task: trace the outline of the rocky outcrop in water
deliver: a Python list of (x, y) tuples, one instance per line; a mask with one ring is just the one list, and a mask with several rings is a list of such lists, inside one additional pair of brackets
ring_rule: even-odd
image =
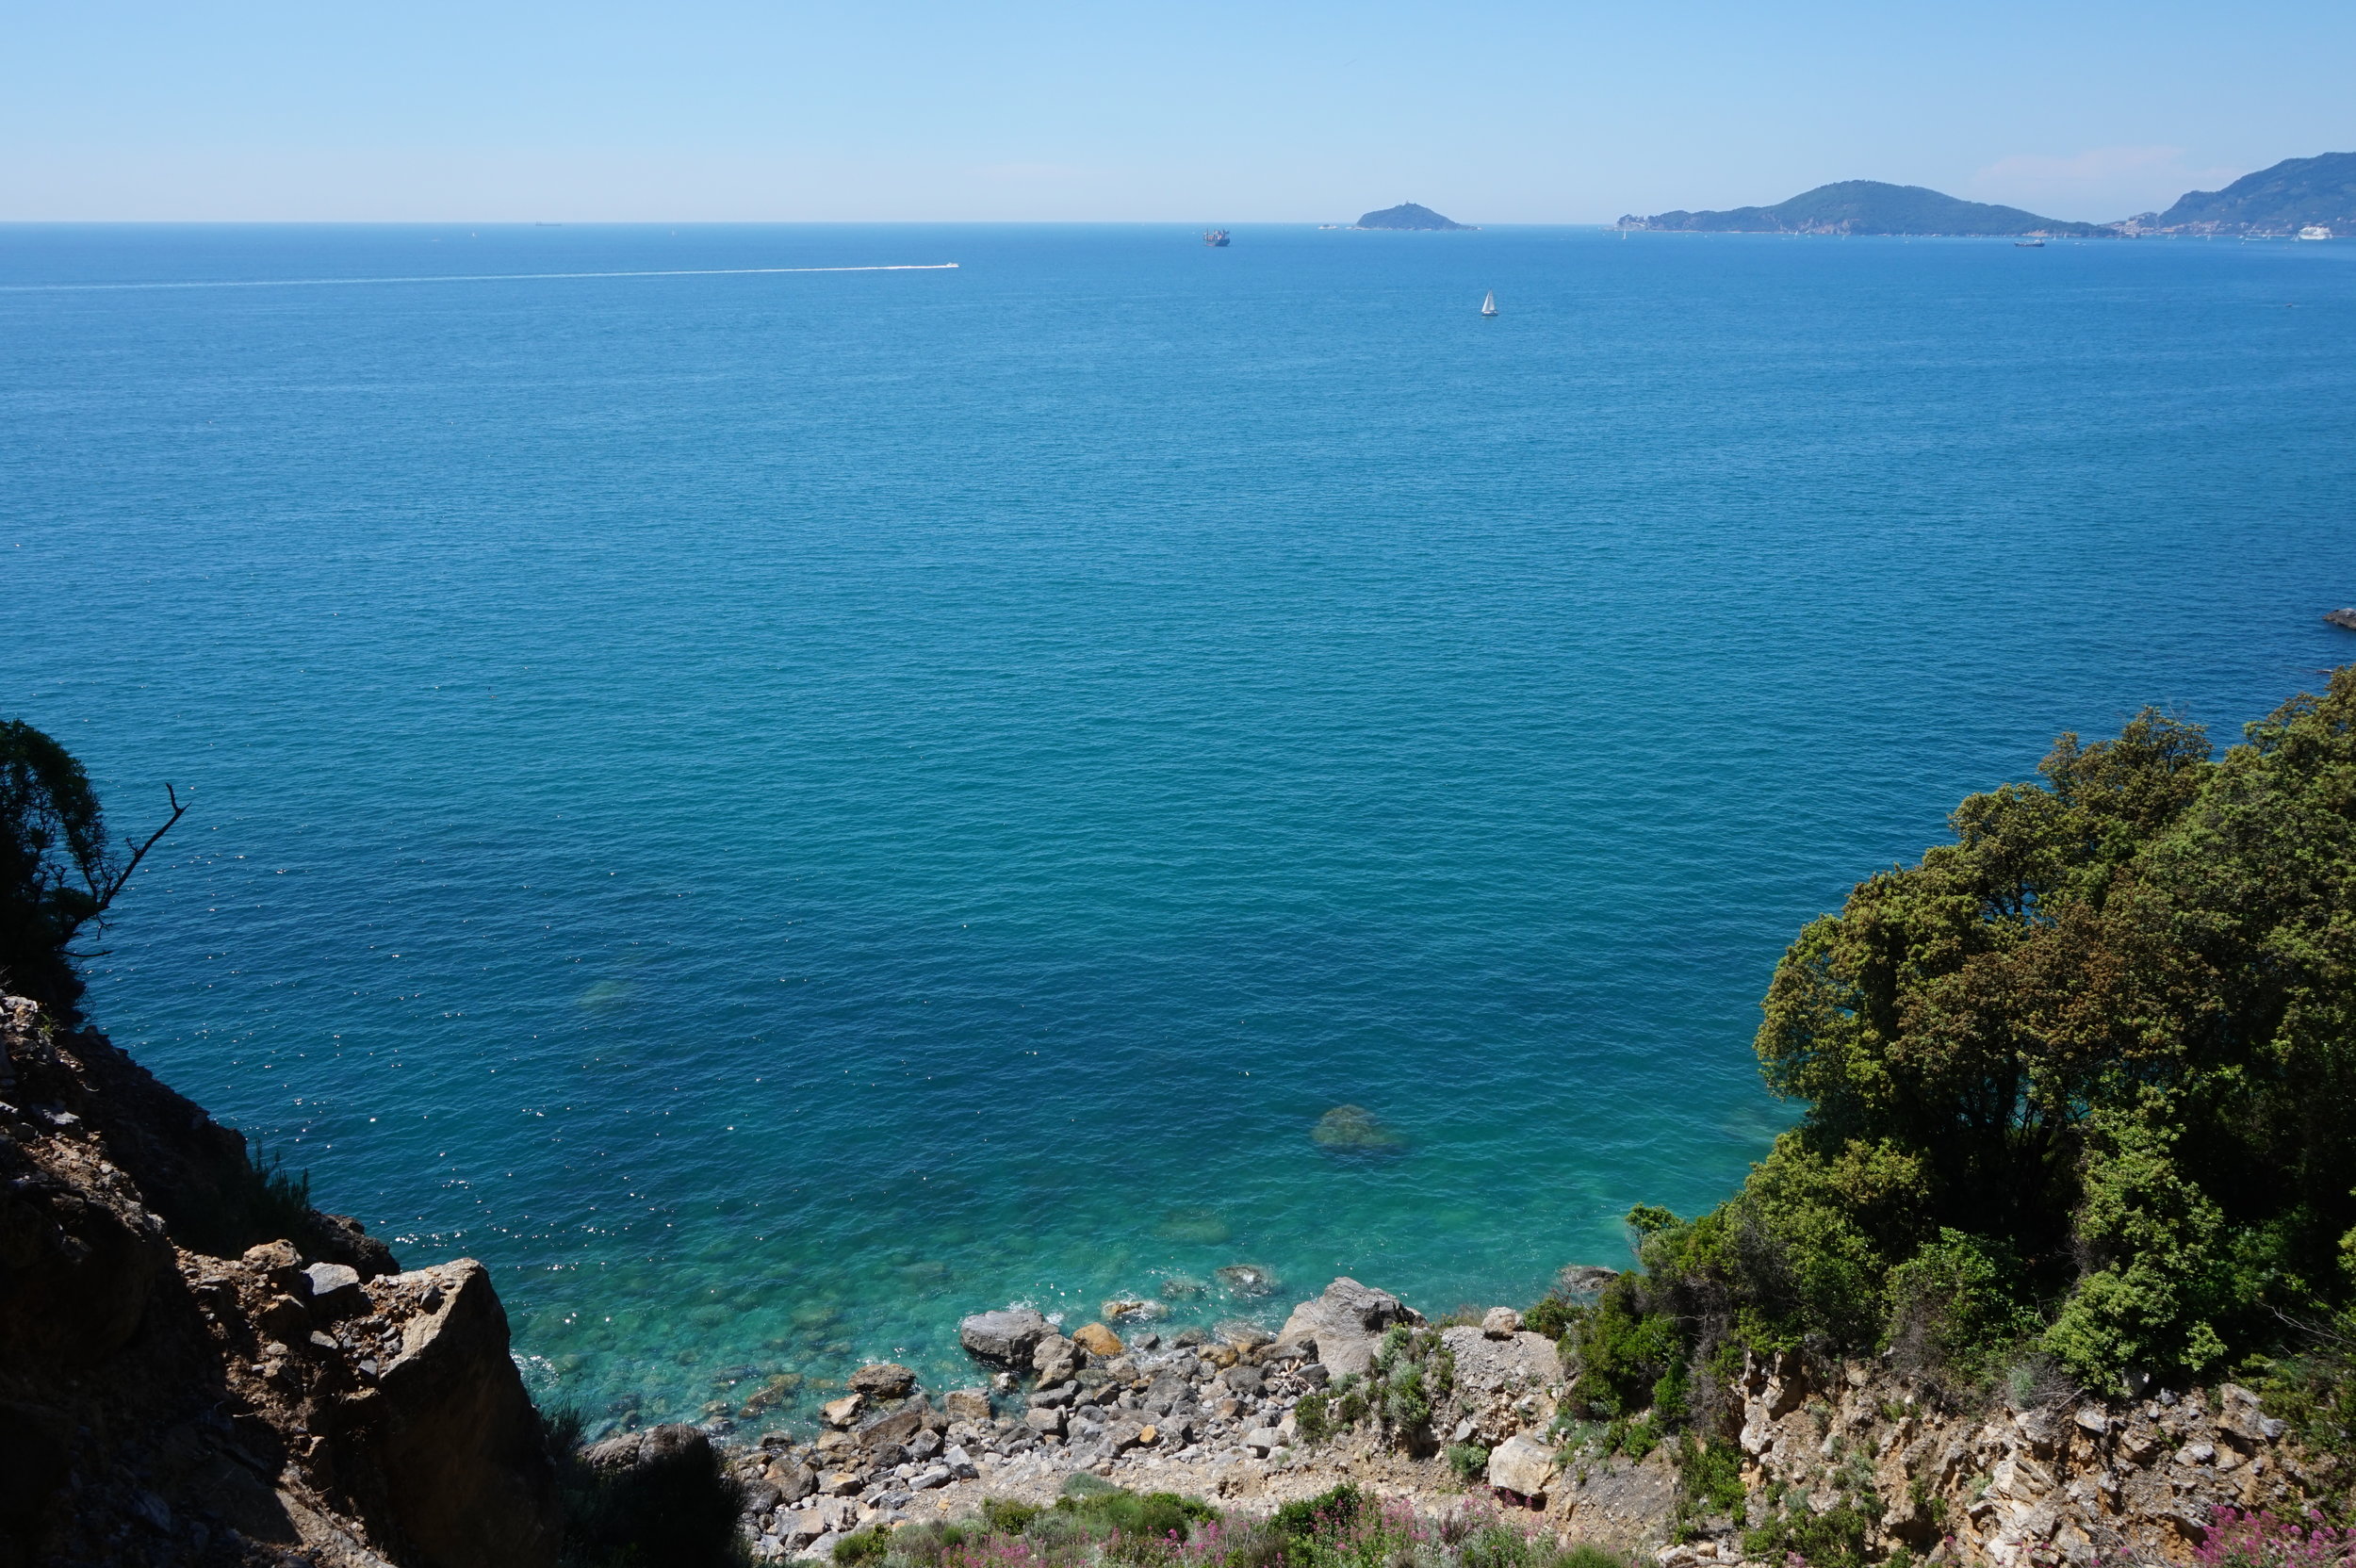
[[(154, 1079), (93, 1030), (58, 1031), (22, 998), (0, 999), (0, 1568), (50, 1564), (315, 1564), (324, 1568), (528, 1568), (555, 1562), (559, 1520), (538, 1424), (508, 1352), (508, 1324), (484, 1269), (468, 1260), (406, 1273), (354, 1223), (290, 1201), (252, 1170), (240, 1139)], [(276, 1219), (286, 1234), (238, 1248), (237, 1235)]]

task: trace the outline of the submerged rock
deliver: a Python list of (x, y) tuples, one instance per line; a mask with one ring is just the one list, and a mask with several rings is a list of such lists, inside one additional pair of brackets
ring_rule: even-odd
[(1394, 1152), (1405, 1150), (1409, 1141), (1361, 1105), (1347, 1104), (1332, 1108), (1321, 1116), (1312, 1130), (1311, 1136), (1320, 1147), (1334, 1151), (1366, 1152)]
[[(1231, 1229), (1216, 1211), (1200, 1207), (1182, 1207), (1168, 1211), (1154, 1229), (1160, 1239), (1212, 1245), (1224, 1243), (1231, 1238)], [(1181, 1294), (1165, 1285), (1166, 1293)]]
[(1278, 1281), (1269, 1271), (1255, 1265), (1230, 1265), (1215, 1270), (1215, 1278), (1228, 1292), (1238, 1297), (1256, 1298), (1272, 1294), (1278, 1287)]

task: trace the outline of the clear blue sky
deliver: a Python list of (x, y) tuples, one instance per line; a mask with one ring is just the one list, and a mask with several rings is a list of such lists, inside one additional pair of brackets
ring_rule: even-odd
[(2356, 5), (2140, 3), (1677, 0), (1187, 4), (614, 3), (157, 4), (145, 0), (0, 0), (0, 219), (1341, 220), (1407, 198), (1475, 222), (1606, 222), (1623, 212), (1772, 202), (1833, 178), (1877, 177), (2088, 220), (2121, 217), (2290, 155), (2356, 148)]

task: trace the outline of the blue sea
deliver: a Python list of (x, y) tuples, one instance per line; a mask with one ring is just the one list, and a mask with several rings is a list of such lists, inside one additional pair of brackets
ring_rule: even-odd
[[(1921, 854), (1962, 793), (2027, 776), (2059, 732), (2105, 733), (2151, 703), (2228, 737), (2356, 652), (2319, 614), (2356, 596), (2356, 245), (1770, 238), (1526, 229), (1413, 236), (1245, 226), (1224, 251), (1176, 226), (0, 228), (0, 710), (42, 725), (86, 760), (122, 832), (160, 821), (168, 781), (194, 807), (136, 881), (91, 966), (93, 1014), (124, 1046), (419, 1264), (471, 1254), (493, 1266), (534, 1390), (609, 1422), (721, 1414), (805, 1379), (762, 1422), (802, 1421), (850, 1364), (891, 1356), (953, 1387), (958, 1315), (1017, 1299), (1086, 1319), (1113, 1295), (1163, 1299), (1176, 1324), (1261, 1315), (1347, 1273), (1431, 1309), (1533, 1298), (1562, 1264), (1625, 1261), (1630, 1204), (1711, 1205), (1794, 1118), (1755, 1075), (1756, 1004), (1785, 942), (1865, 874)], [(1348, 1104), (1397, 1135), (1387, 1151), (1330, 1150), (1311, 1131)], [(1215, 1271), (1245, 1263), (1275, 1274), (1276, 1296), (1235, 1298)]]

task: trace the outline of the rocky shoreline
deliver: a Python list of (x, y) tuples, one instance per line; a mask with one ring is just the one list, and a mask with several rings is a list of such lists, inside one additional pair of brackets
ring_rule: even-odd
[[(1099, 1484), (1198, 1497), (1247, 1519), (1346, 1481), (1426, 1515), (1499, 1506), (1529, 1529), (1680, 1568), (1749, 1561), (1745, 1527), (1855, 1510), (1869, 1553), (1940, 1563), (2185, 1562), (2220, 1508), (2293, 1511), (2332, 1481), (2245, 1388), (2154, 1389), (2133, 1401), (2034, 1388), (2009, 1398), (1959, 1395), (1884, 1363), (1755, 1360), (1697, 1403), (1723, 1475), (1697, 1484), (1696, 1448), (1573, 1417), (1559, 1346), (1505, 1306), (1433, 1323), (1389, 1293), (1339, 1278), (1270, 1331), (1241, 1319), (1163, 1334), (1145, 1301), (1105, 1302), (1104, 1320), (1071, 1328), (1023, 1305), (974, 1314), (959, 1324), (973, 1380), (937, 1392), (893, 1363), (862, 1366), (822, 1409), (816, 1433), (669, 1425), (603, 1437), (569, 1462), (625, 1479), (688, 1460), (742, 1485), (742, 1534), (757, 1560), (824, 1560), (853, 1533), (973, 1516), (989, 1499), (1048, 1503), (1088, 1475)], [(231, 1568), (554, 1568), (567, 1526), (546, 1423), (528, 1399), (489, 1272), (469, 1259), (407, 1272), (356, 1225), (270, 1190), (237, 1139), (91, 1031), (53, 1028), (23, 999), (0, 998), (0, 1566), (203, 1563)], [(1612, 1271), (1566, 1269), (1558, 1295), (1593, 1294)]]
[[(1080, 1472), (1137, 1491), (1168, 1491), (1253, 1512), (1349, 1481), (1435, 1515), (1484, 1496), (1522, 1512), (1530, 1527), (1682, 1568), (1747, 1560), (1734, 1510), (1697, 1504), (1670, 1447), (1607, 1453), (1593, 1424), (1562, 1418), (1567, 1380), (1555, 1342), (1525, 1329), (1511, 1307), (1436, 1329), (1391, 1295), (1342, 1278), (1297, 1307), (1277, 1333), (1240, 1321), (1164, 1338), (1091, 1322), (1069, 1333), (1035, 1311), (1015, 1306), (965, 1318), (959, 1339), (988, 1380), (934, 1397), (897, 1364), (862, 1367), (813, 1441), (773, 1432), (730, 1459), (747, 1492), (744, 1524), (758, 1558), (824, 1560), (851, 1532), (972, 1516), (987, 1497), (1049, 1503)], [(2246, 1389), (2160, 1391), (2135, 1402), (2061, 1394), (1977, 1407), (1874, 1363), (1816, 1366), (1789, 1356), (1749, 1363), (1726, 1391), (1726, 1424), (1738, 1429), (1742, 1516), (1754, 1523), (1796, 1505), (1821, 1514), (1862, 1495), (1881, 1499), (1871, 1544), (1934, 1562), (2187, 1561), (2217, 1508), (2294, 1510), (2325, 1480)], [(1303, 1404), (1367, 1379), (1396, 1328), (1428, 1333), (1449, 1364), (1445, 1390), (1415, 1431), (1361, 1425), (1324, 1434)], [(1563, 1283), (1591, 1290), (1610, 1270), (1578, 1269)]]

